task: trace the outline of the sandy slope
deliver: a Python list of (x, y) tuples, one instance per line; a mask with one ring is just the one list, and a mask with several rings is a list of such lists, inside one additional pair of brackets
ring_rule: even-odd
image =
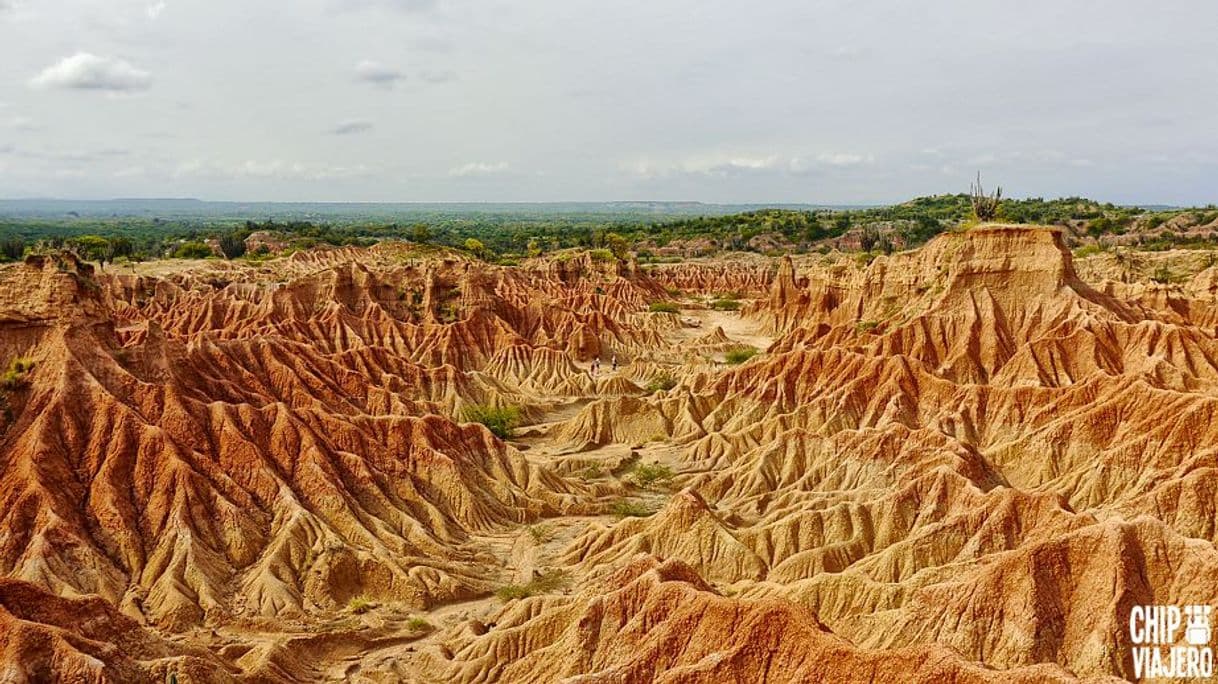
[[(0, 268), (0, 359), (27, 356), (35, 367), (4, 394), (0, 459), (0, 576), (0, 672), (13, 679), (70, 678), (91, 681), (310, 681), (1062, 681), (1132, 676), (1124, 619), (1138, 603), (1218, 603), (1218, 349), (1213, 268), (1176, 287), (1105, 276), (1104, 263), (1078, 269), (1053, 229), (985, 226), (862, 266), (849, 256), (692, 262), (649, 269), (579, 257), (500, 268), (405, 245), (314, 251), (254, 266), (216, 263), (103, 274), (64, 256)], [(460, 416), (470, 404), (518, 405), (524, 422), (506, 442)], [(728, 292), (745, 298), (744, 312), (714, 311), (706, 304)], [(723, 362), (725, 353), (745, 345), (765, 352), (736, 367)], [(681, 314), (648, 313), (650, 302), (678, 301)], [(53, 594), (46, 611), (29, 611), (23, 598)]]

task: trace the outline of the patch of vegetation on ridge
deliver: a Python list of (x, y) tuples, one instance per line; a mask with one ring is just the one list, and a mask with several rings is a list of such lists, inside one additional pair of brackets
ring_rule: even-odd
[(674, 471), (669, 467), (665, 465), (657, 463), (645, 464), (639, 463), (635, 465), (630, 474), (630, 479), (634, 481), (638, 486), (646, 488), (651, 487), (660, 483), (670, 481), (675, 475)]
[(619, 518), (636, 517), (649, 517), (657, 511), (640, 502), (627, 499), (619, 499), (610, 506), (609, 512)]
[(758, 354), (758, 350), (753, 347), (742, 347), (727, 351), (725, 355), (725, 362), (730, 365), (739, 365), (749, 360)]
[(481, 424), (501, 439), (506, 439), (510, 437), (515, 427), (519, 426), (521, 419), (521, 412), (519, 408), (514, 406), (469, 405), (462, 412), (462, 419), (466, 422), (472, 422)]
[(541, 594), (554, 592), (566, 586), (569, 581), (569, 575), (563, 570), (551, 570), (540, 574), (527, 584), (518, 584), (506, 585), (497, 589), (494, 593), (497, 598), (505, 603), (517, 599), (522, 599)]
[(34, 361), (28, 357), (18, 356), (11, 360), (4, 371), (0, 375), (0, 389), (12, 391), (26, 386), (29, 382), (28, 376), (34, 367)]
[(654, 394), (661, 391), (667, 391), (672, 389), (677, 386), (678, 382), (676, 378), (670, 373), (666, 372), (660, 372), (652, 377), (644, 389), (647, 394)]

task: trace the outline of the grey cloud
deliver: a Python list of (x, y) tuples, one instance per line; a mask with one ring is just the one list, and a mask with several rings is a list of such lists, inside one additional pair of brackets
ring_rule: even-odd
[[(0, 15), (8, 108), (0, 112), (0, 140), (29, 150), (69, 152), (107, 146), (132, 150), (128, 157), (98, 161), (8, 156), (0, 194), (194, 196), (222, 199), (444, 200), (683, 199), (726, 202), (886, 203), (928, 193), (964, 191), (977, 171), (1015, 196), (1087, 195), (1110, 202), (1212, 203), (1218, 142), (1214, 127), (1218, 90), (1196, 86), (1218, 81), (1218, 62), (1210, 48), (1218, 26), (1213, 0), (1175, 0), (1165, 8), (1137, 0), (1073, 3), (1056, 0), (968, 3), (963, 0), (844, 2), (696, 0), (614, 3), (597, 0), (352, 0), (183, 2), (179, 0), (0, 0), (10, 11)], [(331, 135), (352, 118), (376, 123), (371, 132)], [(146, 96), (72, 102), (83, 89), (109, 96), (145, 92)], [(974, 23), (1001, 31), (960, 31), (958, 19), (966, 6)], [(204, 159), (195, 172), (174, 174), (181, 160)], [(11, 87), (13, 80), (30, 76), (37, 88)], [(77, 166), (87, 171), (84, 181), (63, 174)]]
[(402, 72), (395, 68), (374, 60), (363, 60), (356, 65), (354, 71), (357, 80), (387, 87), (391, 87), (398, 82), (406, 78)]
[(510, 165), (505, 162), (485, 162), (479, 161), (466, 163), (451, 169), (449, 175), (457, 178), (480, 177), (499, 175), (504, 174), (510, 171)]
[(330, 133), (336, 135), (348, 135), (362, 133), (372, 130), (374, 126), (372, 122), (364, 119), (348, 119), (340, 122), (329, 130)]

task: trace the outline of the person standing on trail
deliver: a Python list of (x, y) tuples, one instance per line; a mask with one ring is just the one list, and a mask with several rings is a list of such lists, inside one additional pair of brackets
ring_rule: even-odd
[(599, 357), (597, 357), (592, 360), (590, 371), (592, 377), (594, 378), (597, 376), (599, 368)]
[(618, 365), (616, 353), (615, 352), (612, 356), (612, 372), (616, 372)]

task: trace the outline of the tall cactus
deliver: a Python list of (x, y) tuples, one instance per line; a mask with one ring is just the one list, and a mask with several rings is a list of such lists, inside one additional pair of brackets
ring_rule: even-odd
[(981, 184), (980, 172), (978, 172), (976, 181), (970, 185), (970, 199), (975, 217), (980, 221), (990, 221), (997, 217), (1001, 199), (1001, 187), (997, 188), (992, 196), (987, 196)]

